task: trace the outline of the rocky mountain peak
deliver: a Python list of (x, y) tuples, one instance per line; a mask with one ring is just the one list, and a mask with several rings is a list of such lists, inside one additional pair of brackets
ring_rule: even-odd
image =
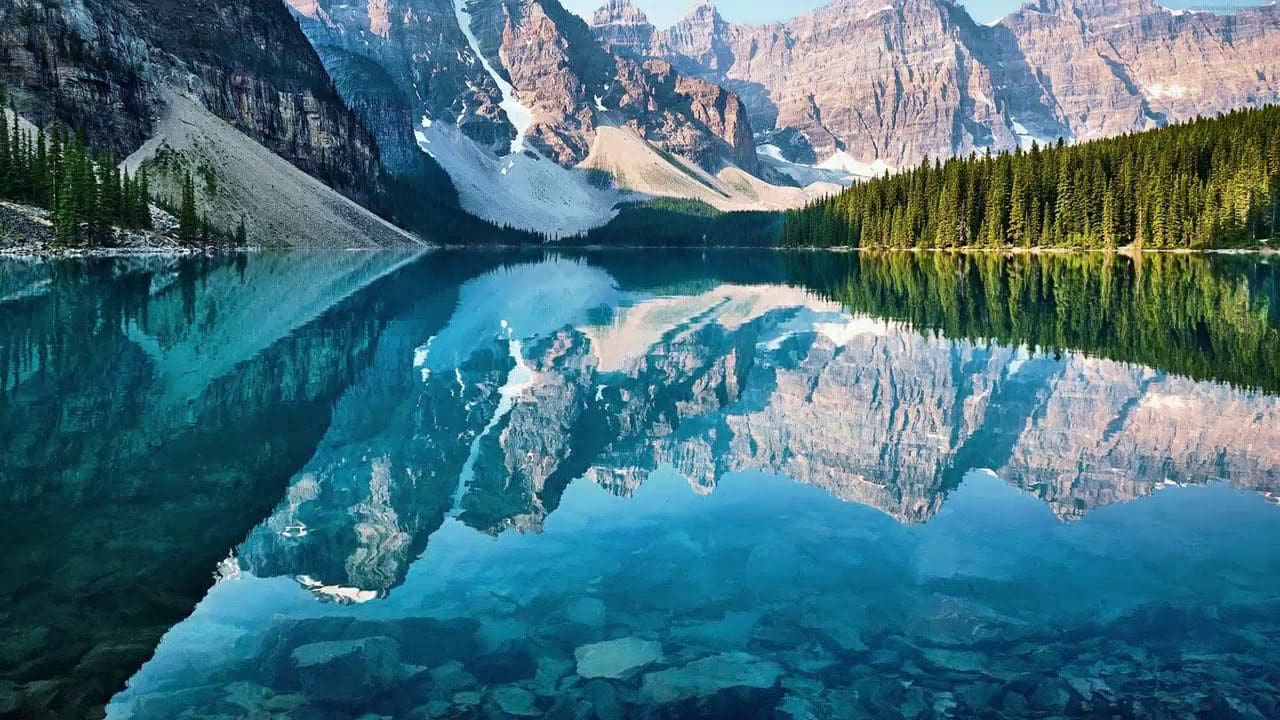
[(704, 18), (718, 20), (722, 20), (715, 3), (710, 0), (698, 0), (690, 9), (686, 14), (686, 18)]
[(629, 0), (610, 0), (596, 10), (593, 15), (592, 25), (598, 26), (612, 23), (635, 24), (650, 24), (646, 14)]
[(678, 70), (731, 89), (746, 102), (754, 130), (771, 138), (782, 132), (810, 147), (819, 162), (835, 164), (859, 174), (878, 163), (899, 168), (933, 157), (1056, 142), (1059, 137), (1082, 140), (1136, 131), (1202, 115), (1280, 101), (1280, 78), (1273, 59), (1280, 48), (1280, 13), (1275, 5), (1242, 9), (1231, 15), (1166, 9), (1155, 0), (1031, 0), (992, 27), (976, 23), (955, 0), (835, 0), (827, 5), (783, 22), (754, 26), (725, 22), (711, 3), (702, 2), (657, 39), (653, 55), (669, 59)]
[(643, 57), (651, 53), (656, 33), (656, 29), (645, 14), (629, 0), (611, 0), (594, 12), (591, 24), (592, 29), (598, 41), (615, 53), (631, 57)]

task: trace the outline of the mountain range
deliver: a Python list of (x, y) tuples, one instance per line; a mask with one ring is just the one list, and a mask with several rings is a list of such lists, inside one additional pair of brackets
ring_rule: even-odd
[(477, 241), (509, 226), (560, 238), (606, 224), (627, 204), (661, 196), (694, 200), (721, 210), (794, 208), (855, 180), (940, 157), (1110, 136), (1280, 99), (1280, 12), (1275, 4), (1223, 14), (1166, 10), (1150, 0), (1035, 0), (993, 25), (977, 24), (962, 6), (945, 0), (841, 0), (783, 22), (753, 27), (727, 22), (710, 2), (701, 2), (671, 28), (657, 29), (631, 0), (610, 0), (587, 21), (553, 0), (260, 0), (190, 4), (163, 0), (3, 0), (0, 4), (0, 81), (14, 89), (20, 114), (38, 123), (60, 120), (153, 174), (159, 197), (175, 199), (185, 173), (198, 177), (198, 201), (213, 221), (229, 226), (244, 218), (254, 243), (337, 245)]
[(1280, 16), (1275, 3), (1226, 15), (1166, 9), (1149, 0), (1035, 0), (990, 26), (976, 23), (962, 5), (944, 0), (841, 0), (785, 22), (756, 27), (726, 22), (710, 2), (701, 2), (671, 28), (658, 32), (629, 0), (612, 0), (594, 15), (593, 26), (600, 41), (626, 55), (666, 57), (680, 71), (718, 83), (742, 95), (757, 134), (777, 137), (776, 147), (787, 160), (855, 169), (905, 167), (925, 159), (1056, 142), (1060, 138), (1075, 142), (1158, 127), (1172, 122), (1280, 100), (1275, 52), (1280, 45)]

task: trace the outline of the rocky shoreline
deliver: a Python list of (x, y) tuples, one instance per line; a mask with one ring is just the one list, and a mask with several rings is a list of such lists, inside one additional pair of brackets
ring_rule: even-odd
[(208, 246), (186, 245), (177, 240), (177, 220), (167, 212), (152, 206), (152, 217), (155, 230), (145, 231), (115, 229), (114, 243), (106, 246), (80, 247), (57, 246), (52, 224), (47, 210), (9, 202), (0, 202), (0, 258), (36, 257), (41, 258), (71, 258), (152, 255), (194, 255), (244, 251), (255, 249), (250, 247)]

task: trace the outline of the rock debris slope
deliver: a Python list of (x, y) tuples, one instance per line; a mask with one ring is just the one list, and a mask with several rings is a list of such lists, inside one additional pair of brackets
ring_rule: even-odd
[[(14, 90), (21, 113), (38, 122), (57, 120), (84, 131), (95, 147), (111, 149), (122, 158), (145, 144), (170, 112), (168, 99), (176, 95), (195, 103), (248, 141), (263, 148), (359, 205), (392, 214), (378, 143), (337, 94), (324, 67), (284, 7), (274, 0), (198, 2), (100, 0), (66, 3), (43, 0), (14, 0), (0, 5), (0, 80)], [(310, 233), (278, 238), (257, 221), (268, 217), (260, 214), (246, 217), (251, 241), (311, 245)], [(234, 216), (244, 211), (221, 202), (213, 182), (199, 185), (202, 210)], [(365, 211), (357, 222), (358, 233), (347, 244), (380, 244), (381, 223)], [(196, 157), (173, 157), (169, 166), (155, 171), (204, 175)], [(295, 226), (306, 227), (306, 216), (283, 202), (270, 208), (270, 215), (295, 214)], [(408, 242), (399, 232), (393, 242)]]
[[(740, 173), (757, 179), (762, 171), (746, 106), (735, 93), (707, 80), (683, 74), (666, 60), (612, 52), (594, 36), (591, 26), (553, 0), (396, 0), (341, 3), (330, 0), (290, 0), (290, 6), (336, 81), (339, 92), (358, 107), (365, 96), (397, 97), (397, 110), (370, 122), (382, 145), (403, 148), (408, 121), (420, 147), (449, 171), (465, 209), (494, 221), (561, 235), (582, 231), (612, 218), (615, 205), (631, 193), (696, 198), (725, 209), (759, 206), (752, 193), (769, 195), (769, 205), (794, 206), (817, 194), (760, 182), (740, 182)], [(652, 151), (632, 152), (635, 139)], [(602, 154), (612, 158), (608, 164), (595, 162)]]

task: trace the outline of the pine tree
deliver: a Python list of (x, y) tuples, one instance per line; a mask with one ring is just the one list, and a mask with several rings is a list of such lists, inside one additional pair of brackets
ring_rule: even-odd
[(145, 230), (149, 230), (153, 228), (153, 223), (150, 206), (151, 202), (149, 179), (146, 168), (142, 168), (139, 173), (137, 192), (139, 208), (138, 228)]
[(196, 209), (194, 183), (190, 173), (185, 173), (181, 185), (181, 197), (178, 215), (178, 240), (185, 245), (194, 245), (199, 238), (200, 228), (200, 220)]

